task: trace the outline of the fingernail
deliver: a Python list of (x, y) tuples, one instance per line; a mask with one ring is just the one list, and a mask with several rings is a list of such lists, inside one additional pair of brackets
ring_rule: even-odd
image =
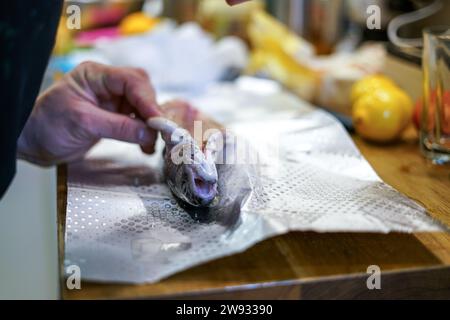
[(138, 135), (138, 139), (140, 144), (148, 144), (152, 142), (152, 136), (148, 130), (144, 128), (143, 128), (139, 130)]

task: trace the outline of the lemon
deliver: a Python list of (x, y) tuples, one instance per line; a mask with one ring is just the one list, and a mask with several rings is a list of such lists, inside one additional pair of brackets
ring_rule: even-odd
[(120, 23), (119, 28), (120, 33), (124, 35), (131, 35), (148, 32), (154, 28), (158, 24), (159, 20), (155, 18), (150, 17), (145, 14), (141, 12), (137, 12), (139, 13), (134, 13), (129, 15)]
[(404, 129), (411, 123), (414, 111), (414, 103), (407, 93), (399, 88), (388, 88), (382, 89), (386, 91), (391, 95), (392, 95), (392, 98), (397, 101), (402, 108), (403, 109), (404, 117), (403, 129)]
[(408, 115), (405, 111), (403, 97), (399, 93), (399, 89), (389, 90), (380, 89), (364, 95), (358, 99), (353, 108), (353, 121), (355, 129), (360, 136), (368, 140), (376, 142), (388, 142), (394, 140), (399, 137), (405, 127), (406, 118)]
[(396, 87), (396, 85), (393, 81), (386, 77), (382, 75), (374, 75), (366, 77), (360, 80), (352, 87), (351, 94), (351, 100), (353, 105), (357, 100), (366, 94), (372, 92), (377, 89), (383, 88)]

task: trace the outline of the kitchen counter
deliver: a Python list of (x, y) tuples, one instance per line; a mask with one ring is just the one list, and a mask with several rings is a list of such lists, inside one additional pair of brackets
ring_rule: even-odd
[[(156, 284), (142, 286), (89, 283), (83, 282), (81, 290), (67, 290), (65, 280), (61, 277), (61, 298), (66, 299), (175, 298), (246, 299), (327, 299), (430, 298), (450, 298), (450, 233), (392, 234), (348, 234), (289, 233), (260, 243), (243, 253), (211, 262), (175, 275)], [(399, 143), (386, 146), (369, 144), (357, 137), (352, 137), (362, 153), (385, 182), (426, 207), (431, 215), (450, 227), (450, 167), (434, 167), (420, 155), (416, 131), (410, 128)], [(386, 62), (385, 73), (393, 79), (415, 99), (419, 97), (421, 90), (421, 68), (390, 56)], [(64, 251), (64, 231), (66, 200), (66, 167), (60, 167), (58, 174), (58, 209), (59, 255), (62, 263)], [(368, 290), (366, 282), (368, 277), (367, 268), (372, 265), (378, 265), (382, 270), (381, 290)]]
[[(450, 298), (450, 233), (395, 234), (347, 234), (289, 233), (260, 243), (243, 253), (211, 262), (180, 273), (158, 283), (149, 285), (131, 285), (103, 284), (82, 282), (81, 290), (68, 290), (61, 272), (61, 299), (179, 298), (244, 299), (299, 299), (360, 298)], [(433, 217), (450, 226), (450, 167), (433, 167), (420, 154), (415, 132), (411, 129), (401, 142), (387, 146), (369, 144), (354, 136), (355, 143), (383, 180), (401, 192), (425, 206)], [(66, 168), (62, 165), (58, 171), (58, 214), (59, 256), (62, 264), (64, 253), (64, 232), (67, 189), (66, 184)], [(366, 283), (368, 277), (367, 268), (372, 265), (378, 265), (382, 270), (381, 290), (368, 290)]]

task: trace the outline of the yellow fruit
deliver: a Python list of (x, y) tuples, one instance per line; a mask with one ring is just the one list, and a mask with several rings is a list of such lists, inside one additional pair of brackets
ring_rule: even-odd
[(400, 104), (403, 109), (404, 115), (404, 127), (402, 128), (406, 128), (411, 122), (414, 111), (414, 103), (407, 93), (399, 88), (387, 88), (383, 90), (385, 90), (389, 92), (389, 94), (393, 95), (393, 99), (397, 99), (399, 104)]
[(120, 33), (124, 35), (131, 35), (148, 32), (154, 28), (158, 24), (159, 20), (155, 18), (150, 17), (141, 12), (137, 12), (139, 13), (134, 13), (129, 15), (120, 23), (119, 28)]
[(393, 81), (386, 77), (381, 75), (372, 75), (374, 76), (369, 76), (358, 81), (352, 88), (351, 94), (351, 98), (352, 104), (355, 104), (357, 100), (366, 94), (370, 93), (376, 90), (381, 88), (396, 87), (396, 85)]
[(353, 121), (355, 129), (359, 135), (366, 139), (377, 142), (388, 142), (394, 140), (399, 137), (405, 127), (406, 118), (408, 115), (405, 111), (404, 102), (402, 97), (398, 92), (399, 89), (393, 90), (383, 90), (379, 89), (365, 95), (358, 99), (353, 108)]

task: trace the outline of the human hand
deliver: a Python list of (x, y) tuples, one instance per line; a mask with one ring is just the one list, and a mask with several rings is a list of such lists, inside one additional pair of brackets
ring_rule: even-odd
[(161, 115), (155, 99), (155, 94), (147, 75), (144, 70), (129, 68), (117, 68), (90, 62), (86, 62), (80, 65), (40, 96), (38, 98), (32, 113), (18, 141), (18, 157), (39, 165), (47, 166), (81, 159), (89, 149), (102, 138), (109, 138), (139, 144), (145, 153), (153, 153), (156, 133), (148, 128), (143, 120), (151, 117)]

